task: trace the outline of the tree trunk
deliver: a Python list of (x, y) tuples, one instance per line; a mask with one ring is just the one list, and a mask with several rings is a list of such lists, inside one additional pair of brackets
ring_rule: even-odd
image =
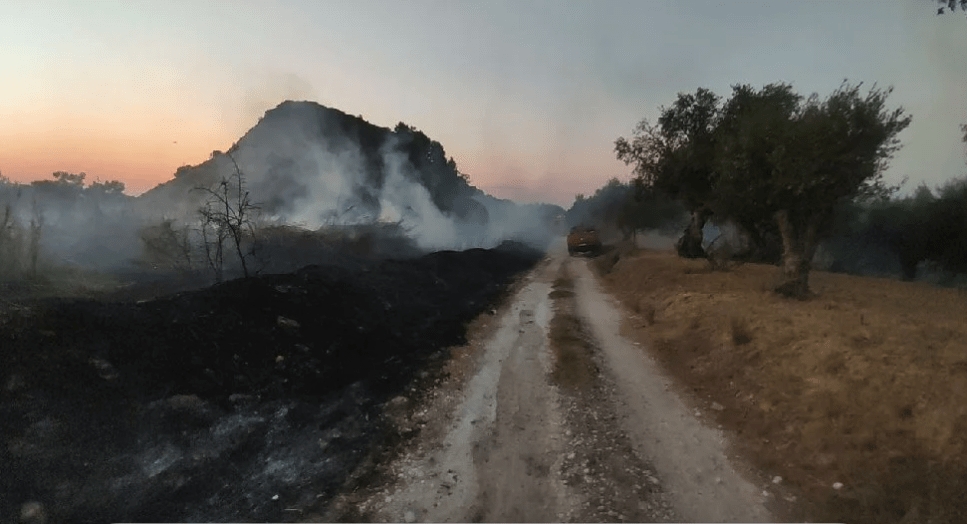
[(754, 223), (750, 222), (740, 223), (736, 224), (739, 229), (746, 234), (749, 242), (747, 248), (743, 254), (745, 262), (762, 263), (776, 265), (781, 264), (781, 247), (777, 245), (775, 238), (770, 236)]
[(247, 265), (246, 257), (241, 248), (242, 238), (242, 233), (239, 231), (233, 231), (233, 240), (235, 244), (236, 252), (241, 264), (243, 270), (243, 274), (244, 278), (249, 278), (249, 273)]
[(807, 221), (804, 230), (799, 230), (790, 218), (787, 210), (781, 210), (776, 213), (776, 217), (783, 243), (783, 251), (781, 265), (781, 281), (775, 289), (777, 293), (794, 298), (803, 299), (809, 296), (808, 280), (812, 259), (815, 254), (817, 242), (817, 221), (813, 219)]
[(682, 236), (676, 244), (678, 255), (683, 258), (706, 258), (706, 253), (702, 246), (703, 240), (703, 229), (709, 215), (708, 211), (701, 209), (691, 211), (691, 219)]
[(902, 251), (898, 256), (901, 267), (901, 277), (903, 281), (911, 281), (915, 280), (917, 273), (917, 267), (921, 258)]

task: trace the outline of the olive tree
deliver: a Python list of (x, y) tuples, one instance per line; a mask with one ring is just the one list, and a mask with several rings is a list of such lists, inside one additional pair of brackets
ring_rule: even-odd
[(719, 97), (706, 88), (698, 88), (694, 94), (680, 93), (671, 107), (662, 107), (656, 125), (644, 119), (636, 127), (630, 139), (618, 138), (615, 143), (615, 151), (618, 159), (634, 167), (634, 174), (638, 183), (661, 191), (680, 201), (692, 216), (678, 246), (680, 256), (691, 258), (704, 257), (702, 229), (712, 213), (714, 197), (713, 186), (716, 150), (716, 129), (719, 119)]
[(757, 91), (747, 86), (733, 86), (733, 96), (724, 105), (718, 157), (718, 177), (714, 183), (718, 199), (754, 208), (757, 213), (767, 213), (773, 217), (782, 239), (782, 278), (775, 291), (788, 296), (803, 297), (809, 293), (808, 278), (817, 245), (837, 204), (866, 195), (890, 191), (883, 182), (883, 173), (900, 144), (897, 136), (912, 120), (902, 109), (888, 110), (885, 102), (892, 90), (872, 88), (865, 94), (860, 93), (861, 84), (853, 85), (845, 82), (823, 101), (815, 94), (804, 100), (785, 84), (770, 84)]
[(951, 12), (956, 12), (959, 6), (961, 11), (967, 13), (967, 0), (937, 0), (937, 2), (941, 7), (938, 8), (937, 14), (941, 15), (945, 13), (949, 10)]

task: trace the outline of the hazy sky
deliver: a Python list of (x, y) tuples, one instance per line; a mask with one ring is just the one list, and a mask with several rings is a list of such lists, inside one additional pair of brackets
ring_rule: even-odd
[(887, 175), (892, 182), (909, 175), (908, 191), (924, 180), (930, 187), (967, 172), (959, 125), (967, 122), (967, 20), (962, 13), (937, 17), (935, 5), (926, 0), (770, 1), (614, 1), (340, 2), (329, 0), (296, 2), (106, 1), (85, 2), (3, 1), (0, 13), (0, 173), (18, 181), (46, 178), (54, 171), (87, 172), (90, 179), (120, 179), (136, 194), (172, 177), (177, 166), (204, 162), (212, 150), (229, 148), (266, 111), (286, 99), (314, 100), (389, 128), (402, 120), (440, 141), (475, 185), (501, 197), (570, 204), (576, 192), (590, 193), (611, 177), (630, 178), (630, 169), (614, 159), (613, 140), (628, 135), (642, 117), (652, 118), (680, 92), (705, 87), (728, 96), (731, 84), (788, 81), (801, 93), (830, 93), (844, 79), (896, 87), (889, 103), (905, 107), (915, 119), (901, 137), (905, 145)]

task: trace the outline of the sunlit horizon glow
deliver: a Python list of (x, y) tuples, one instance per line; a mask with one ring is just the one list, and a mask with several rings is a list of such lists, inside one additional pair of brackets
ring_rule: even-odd
[(885, 177), (892, 183), (908, 176), (907, 192), (923, 182), (932, 187), (966, 172), (959, 125), (966, 123), (967, 23), (962, 16), (936, 16), (930, 5), (896, 1), (691, 3), (657, 2), (295, 2), (29, 2), (0, 4), (0, 17), (8, 22), (0, 41), (0, 173), (18, 182), (49, 179), (54, 171), (86, 172), (89, 180), (121, 180), (134, 195), (172, 178), (178, 166), (203, 163), (213, 150), (226, 150), (267, 111), (287, 99), (316, 101), (387, 128), (406, 121), (440, 142), (473, 184), (498, 197), (569, 205), (577, 193), (591, 193), (611, 178), (630, 179), (630, 169), (614, 158), (613, 140), (630, 134), (639, 119), (656, 117), (659, 106), (671, 103), (676, 93), (706, 87), (725, 97), (734, 83), (790, 82), (801, 93), (826, 95), (843, 80), (896, 87), (888, 102), (913, 114), (913, 125), (900, 136), (905, 145)]

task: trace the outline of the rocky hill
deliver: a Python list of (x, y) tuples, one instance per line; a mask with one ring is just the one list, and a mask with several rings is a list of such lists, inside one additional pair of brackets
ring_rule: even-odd
[(401, 224), (423, 248), (491, 247), (506, 238), (540, 243), (553, 216), (563, 211), (556, 206), (520, 206), (510, 201), (497, 199), (472, 186), (440, 144), (402, 121), (393, 130), (371, 124), (363, 119), (316, 103), (287, 101), (272, 109), (225, 153), (215, 151), (207, 162), (178, 169), (175, 178), (139, 196), (141, 206), (155, 216), (192, 217), (206, 195), (199, 187), (210, 187), (234, 173), (236, 162), (253, 200), (259, 204), (264, 218), (314, 229), (322, 226), (390, 222)]

